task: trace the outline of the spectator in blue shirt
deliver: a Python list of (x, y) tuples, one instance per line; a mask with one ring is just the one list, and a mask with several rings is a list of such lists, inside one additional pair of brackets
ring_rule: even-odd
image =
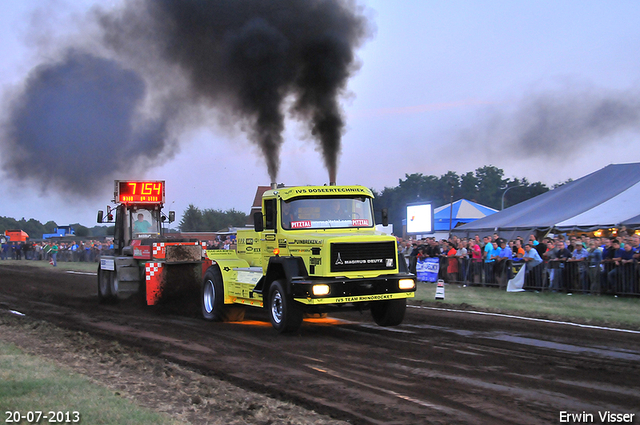
[(500, 255), (501, 250), (502, 250), (500, 246), (498, 245), (498, 241), (493, 241), (492, 243), (491, 241), (492, 248), (493, 247), (491, 255), (491, 259), (494, 261), (496, 261)]
[(620, 244), (618, 240), (612, 241), (612, 245), (615, 250), (614, 256), (613, 258), (614, 268), (609, 272), (607, 277), (609, 289), (612, 289), (616, 293), (628, 293), (632, 292), (634, 274), (633, 261), (634, 252), (633, 252), (631, 244), (626, 244), (624, 249), (620, 248)]
[(488, 263), (488, 262), (492, 262), (493, 249), (494, 249), (489, 236), (485, 236), (484, 239), (485, 244), (484, 247), (484, 261)]
[(590, 284), (590, 294), (600, 294), (601, 292), (602, 258), (602, 249), (598, 246), (596, 241), (592, 240), (589, 245), (588, 254), (588, 273)]
[(584, 294), (589, 293), (589, 282), (587, 276), (587, 262), (589, 254), (587, 250), (583, 246), (582, 241), (576, 240), (574, 243), (574, 248), (571, 258), (566, 261), (574, 266), (569, 270), (570, 276), (570, 281), (574, 290), (580, 289), (581, 288)]
[(512, 250), (503, 238), (499, 243), (499, 246), (498, 261), (504, 261), (504, 259), (512, 260), (513, 258), (513, 254)]
[(534, 249), (532, 249), (532, 244), (528, 243), (525, 246), (525, 253), (523, 257), (526, 264), (526, 270), (529, 271), (543, 262), (538, 252)]
[[(496, 260), (497, 280), (501, 287), (506, 286), (507, 281), (510, 277), (511, 260), (513, 259), (512, 251), (504, 239), (499, 239), (498, 244), (500, 245), (494, 251), (494, 256)], [(497, 250), (497, 255), (495, 254)]]
[(484, 259), (484, 272), (485, 283), (494, 283), (494, 271), (493, 264), (494, 260), (492, 259), (493, 253), (493, 245), (491, 242), (491, 237), (486, 235), (483, 239), (485, 244), (483, 249)]

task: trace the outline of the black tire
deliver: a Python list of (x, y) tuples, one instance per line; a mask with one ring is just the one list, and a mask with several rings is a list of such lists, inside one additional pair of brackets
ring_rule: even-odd
[(98, 271), (98, 299), (101, 304), (109, 304), (114, 303), (117, 299), (117, 295), (115, 296), (113, 291), (115, 287), (116, 295), (117, 293), (117, 284), (118, 283), (114, 284), (114, 272), (107, 270), (102, 270), (99, 266)]
[(207, 271), (203, 280), (201, 295), (201, 300), (202, 314), (204, 319), (210, 321), (223, 321), (224, 317), (223, 313), (224, 307), (224, 289), (221, 275), (219, 271), (210, 268)]
[(111, 296), (111, 302), (113, 303), (117, 303), (119, 299), (119, 281), (117, 273), (117, 268), (116, 270), (110, 273), (111, 277), (109, 284)]
[(303, 312), (296, 304), (292, 297), (286, 292), (285, 287), (282, 281), (274, 281), (269, 288), (268, 304), (267, 305), (269, 317), (273, 327), (280, 333), (296, 332), (301, 326), (303, 318)]
[(98, 299), (100, 303), (105, 303), (108, 298), (109, 298), (110, 294), (109, 276), (110, 272), (102, 270), (99, 266), (97, 275), (98, 279), (97, 280), (98, 285), (97, 290), (98, 288)]
[(379, 326), (396, 326), (402, 323), (406, 310), (406, 298), (401, 299), (397, 299), (375, 302), (371, 307), (371, 313), (374, 320)]

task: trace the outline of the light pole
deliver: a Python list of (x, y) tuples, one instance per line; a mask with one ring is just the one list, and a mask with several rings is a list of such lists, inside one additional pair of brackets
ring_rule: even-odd
[(502, 195), (501, 206), (501, 210), (505, 209), (504, 208), (504, 201), (505, 195), (508, 191), (509, 190), (516, 187), (521, 187), (521, 185), (517, 185), (515, 186), (507, 187), (504, 191)]
[(454, 189), (454, 185), (453, 181), (450, 181), (451, 188), (450, 207), (450, 214), (449, 229), (449, 233), (448, 238), (451, 238), (452, 222), (453, 205)]

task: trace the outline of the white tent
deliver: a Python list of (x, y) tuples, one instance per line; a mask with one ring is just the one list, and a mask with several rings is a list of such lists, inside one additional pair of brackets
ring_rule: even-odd
[(640, 162), (627, 164), (612, 164), (588, 175), (496, 213), (456, 228), (453, 233), (462, 236), (490, 234), (496, 232), (507, 238), (539, 232), (557, 231), (587, 231), (623, 225), (634, 228), (640, 226)]
[(630, 218), (637, 213), (640, 206), (640, 182), (639, 182), (608, 200), (603, 203), (596, 206), (579, 214), (557, 223), (555, 227), (560, 230), (579, 228), (583, 229), (596, 227), (600, 228), (609, 227), (614, 227)]

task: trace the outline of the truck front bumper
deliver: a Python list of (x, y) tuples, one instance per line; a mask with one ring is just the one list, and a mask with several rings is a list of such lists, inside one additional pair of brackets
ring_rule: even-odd
[[(408, 274), (395, 274), (393, 275), (385, 275), (373, 278), (343, 279), (338, 278), (334, 279), (328, 278), (296, 280), (290, 282), (294, 300), (303, 304), (312, 305), (340, 304), (370, 302), (415, 297), (415, 276)], [(329, 287), (327, 293), (323, 295), (314, 295), (314, 287), (323, 286)]]

